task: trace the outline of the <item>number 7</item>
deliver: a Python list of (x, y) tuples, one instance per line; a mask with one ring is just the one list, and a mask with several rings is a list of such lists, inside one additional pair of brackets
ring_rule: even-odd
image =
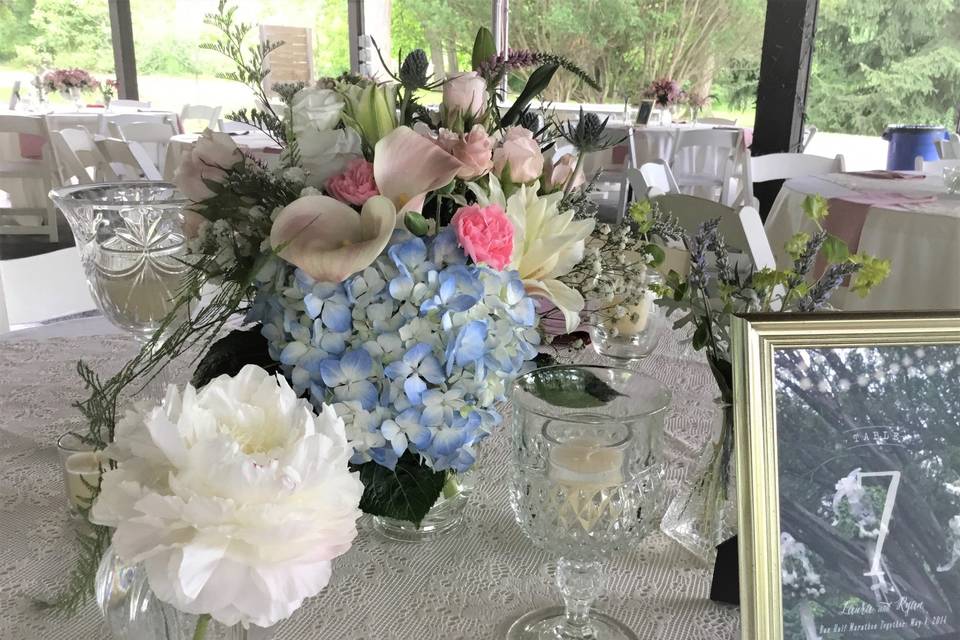
[(862, 488), (862, 479), (868, 477), (890, 477), (890, 484), (887, 492), (879, 528), (879, 532), (870, 569), (864, 576), (877, 577), (883, 582), (883, 573), (880, 567), (882, 558), (882, 550), (888, 533), (890, 520), (900, 481), (901, 473), (897, 471), (888, 471), (886, 472), (861, 472), (858, 476), (858, 483)]

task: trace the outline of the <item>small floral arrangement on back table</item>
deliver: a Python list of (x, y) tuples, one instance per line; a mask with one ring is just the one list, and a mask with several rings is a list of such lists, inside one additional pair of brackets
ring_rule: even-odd
[(100, 83), (88, 72), (82, 69), (76, 68), (69, 69), (57, 69), (46, 72), (43, 76), (42, 81), (46, 91), (51, 92), (56, 91), (66, 96), (72, 90), (83, 92), (93, 91), (100, 88)]
[(653, 99), (658, 107), (667, 107), (675, 105), (683, 99), (684, 93), (680, 84), (667, 76), (653, 81), (643, 90), (643, 98)]
[[(94, 393), (78, 405), (91, 425), (86, 440), (100, 448), (121, 436), (116, 407), (120, 392), (149, 378), (190, 347), (199, 344), (203, 355), (192, 381), (199, 394), (221, 376), (241, 374), (252, 364), (281, 374), (294, 394), (311, 402), (316, 413), (342, 422), (353, 468), (364, 485), (359, 507), (366, 513), (419, 523), (442, 494), (476, 461), (478, 443), (503, 421), (495, 406), (511, 382), (536, 355), (539, 338), (535, 298), (545, 298), (563, 313), (565, 325), (576, 328), (585, 302), (579, 291), (562, 280), (589, 257), (585, 247), (597, 224), (582, 214), (584, 182), (578, 158), (562, 157), (551, 163), (543, 154), (560, 135), (583, 151), (602, 143), (604, 123), (587, 113), (575, 127), (539, 126), (527, 107), (560, 68), (588, 76), (561, 57), (519, 51), (497, 56), (490, 31), (480, 29), (473, 50), (474, 70), (445, 80), (440, 114), (431, 113), (416, 101), (418, 92), (441, 86), (428, 77), (426, 55), (418, 50), (405, 56), (391, 84), (346, 75), (313, 85), (274, 85), (284, 107), (275, 111), (263, 89), (264, 59), (277, 44), (243, 47), (250, 26), (235, 22), (233, 9), (223, 3), (207, 20), (223, 34), (210, 48), (231, 57), (239, 68), (227, 77), (249, 82), (262, 107), (229, 115), (262, 129), (283, 147), (277, 166), (268, 168), (243, 154), (227, 134), (207, 131), (180, 161), (174, 181), (194, 203), (185, 214), (192, 268), (171, 313), (148, 346), (113, 378), (103, 382), (81, 362), (80, 372)], [(519, 97), (503, 113), (495, 89), (505, 73), (527, 66), (535, 67)], [(208, 281), (218, 284), (217, 294), (184, 322), (182, 313)], [(227, 318), (242, 310), (252, 326), (219, 337)], [(97, 537), (84, 543), (85, 558), (101, 552), (107, 534), (99, 528)], [(93, 506), (118, 500), (115, 483), (103, 481), (105, 493)], [(73, 585), (88, 589), (88, 560), (73, 576)], [(119, 524), (121, 517), (97, 517), (101, 523)]]

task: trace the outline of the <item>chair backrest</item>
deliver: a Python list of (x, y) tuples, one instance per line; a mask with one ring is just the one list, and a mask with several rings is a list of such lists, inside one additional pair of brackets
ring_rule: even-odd
[(127, 99), (113, 99), (111, 102), (111, 107), (141, 108), (151, 108), (151, 102)]
[(956, 133), (950, 133), (948, 139), (935, 141), (935, 143), (940, 159), (945, 160), (960, 159), (960, 136)]
[(222, 107), (218, 106), (214, 107), (203, 105), (197, 105), (185, 104), (181, 112), (180, 117), (181, 124), (185, 126), (186, 121), (191, 120), (203, 121), (201, 130), (208, 128), (213, 129), (216, 125), (220, 115)]
[(670, 168), (663, 160), (655, 160), (655, 161), (642, 164), (638, 170), (643, 186), (645, 186), (643, 193), (648, 193), (650, 189), (654, 188), (663, 193), (679, 193), (679, 188)]
[(135, 141), (141, 144), (148, 154), (152, 164), (162, 170), (170, 138), (177, 133), (173, 124), (154, 121), (145, 121), (141, 122), (109, 122), (108, 129), (112, 137), (127, 141)]
[(62, 184), (78, 183), (86, 185), (99, 180), (116, 181), (118, 177), (95, 143), (93, 136), (87, 130), (79, 128), (69, 128), (50, 132), (50, 138), (60, 177)]
[(14, 110), (20, 101), (20, 94), (21, 80), (15, 80), (13, 85), (9, 102), (8, 110)]
[(915, 157), (915, 170), (928, 174), (941, 174), (944, 168), (949, 167), (960, 167), (960, 159), (946, 159), (931, 161), (924, 160), (922, 156)]
[(94, 310), (96, 306), (90, 294), (77, 247), (68, 248), (25, 258), (0, 261), (0, 333), (6, 333), (13, 326), (37, 323), (65, 316)]
[(48, 114), (44, 116), (47, 128), (50, 132), (70, 128), (82, 128), (87, 130), (91, 133), (100, 133), (103, 131), (98, 128), (99, 120), (99, 116), (87, 113), (66, 113), (64, 114)]
[(716, 117), (705, 117), (701, 118), (698, 118), (697, 122), (703, 124), (721, 126), (736, 126), (738, 122), (738, 119), (731, 119)]
[(754, 183), (780, 179), (789, 179), (798, 177), (822, 175), (843, 172), (845, 168), (845, 161), (843, 155), (838, 155), (834, 158), (798, 153), (776, 153), (755, 157), (751, 156), (749, 160), (750, 174)]
[(115, 172), (124, 180), (152, 180), (159, 181), (163, 179), (159, 171), (151, 161), (149, 155), (143, 147), (137, 141), (126, 141), (115, 138), (107, 138), (100, 140), (96, 140), (96, 144)]
[(682, 129), (678, 132), (669, 164), (682, 190), (690, 188), (706, 190), (710, 197), (716, 197), (714, 190), (719, 188), (719, 202), (729, 202), (735, 165), (742, 156), (741, 151), (743, 133), (741, 129), (729, 128), (713, 128), (711, 129)]
[(304, 82), (310, 86), (314, 81), (313, 46), (313, 32), (310, 28), (270, 25), (260, 25), (259, 34), (261, 43), (283, 43), (267, 56), (265, 62), (269, 72), (264, 81), (264, 89), (271, 94), (273, 85), (279, 83)]
[(46, 137), (46, 127), (43, 119), (39, 117), (25, 114), (0, 114), (0, 133), (13, 133)]
[[(674, 216), (682, 227), (690, 234), (694, 234), (700, 224), (714, 218), (720, 219), (718, 230), (730, 247), (743, 253), (751, 252), (751, 242), (748, 238), (739, 214), (744, 210), (749, 210), (756, 214), (756, 210), (751, 207), (737, 209), (706, 199), (684, 194), (663, 194), (651, 200), (658, 204), (661, 210)], [(747, 217), (751, 217), (748, 211)], [(762, 222), (760, 228), (762, 232)]]

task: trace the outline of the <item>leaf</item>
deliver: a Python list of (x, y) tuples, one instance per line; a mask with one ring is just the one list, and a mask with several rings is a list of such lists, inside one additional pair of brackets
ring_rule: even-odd
[(692, 339), (692, 345), (695, 350), (701, 350), (708, 344), (709, 336), (708, 327), (706, 323), (698, 323)]
[(501, 119), (501, 126), (506, 127), (515, 124), (532, 99), (546, 89), (559, 66), (555, 64), (545, 64), (534, 71), (528, 79), (526, 84), (514, 103)]
[(279, 364), (269, 356), (267, 340), (261, 334), (261, 326), (257, 325), (249, 330), (235, 330), (213, 344), (198, 364), (191, 381), (192, 385), (197, 388), (204, 386), (211, 380), (221, 375), (235, 375), (247, 364), (258, 365), (272, 374), (279, 370)]
[(484, 27), (480, 27), (476, 36), (472, 52), (472, 70), (477, 71), (481, 64), (487, 61), (497, 55), (497, 51), (495, 41), (493, 35), (490, 30)]
[(617, 391), (590, 371), (585, 369), (572, 367), (556, 370), (544, 371), (533, 377), (534, 381), (532, 387), (525, 387), (526, 391), (556, 407), (575, 408), (587, 408), (604, 406), (616, 397), (625, 395)]
[(652, 266), (657, 266), (663, 263), (665, 259), (665, 252), (661, 247), (653, 243), (645, 245), (644, 249), (645, 253), (650, 256)]
[(412, 522), (418, 527), (441, 493), (446, 480), (446, 472), (442, 471), (438, 472), (421, 463), (415, 455), (407, 450), (399, 459), (393, 471), (372, 461), (353, 467), (359, 471), (364, 490), (360, 503), (361, 510), (368, 514)]
[(821, 250), (828, 263), (835, 264), (844, 262), (850, 257), (849, 249), (846, 243), (841, 239), (831, 234), (828, 234), (822, 246)]

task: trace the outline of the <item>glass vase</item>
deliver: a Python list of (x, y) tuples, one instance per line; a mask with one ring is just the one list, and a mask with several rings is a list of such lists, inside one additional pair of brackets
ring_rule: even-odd
[[(663, 278), (657, 271), (647, 270), (643, 277), (647, 288), (639, 299), (628, 302), (620, 300), (613, 305), (597, 312), (598, 320), (591, 333), (592, 343), (597, 354), (616, 360), (629, 361), (640, 360), (649, 356), (657, 346), (662, 326), (665, 324), (665, 316), (661, 308), (655, 303), (657, 295), (650, 287), (663, 283)], [(619, 308), (624, 315), (617, 317), (614, 310)]]
[(705, 563), (712, 565), (716, 557), (716, 546), (737, 534), (736, 485), (733, 454), (734, 449), (733, 404), (720, 398), (714, 408), (712, 436), (699, 455), (696, 465), (688, 473), (680, 491), (671, 502), (661, 524), (662, 531)]
[(456, 528), (463, 522), (464, 512), (475, 483), (476, 463), (468, 472), (457, 474), (453, 473), (449, 474), (440, 496), (420, 523), (419, 526), (412, 522), (383, 516), (373, 516), (372, 524), (374, 531), (391, 540), (407, 542), (419, 542), (433, 539), (447, 533)]
[(158, 599), (149, 587), (146, 572), (141, 565), (125, 563), (110, 546), (106, 550), (98, 568), (95, 588), (98, 604), (113, 638), (117, 640), (269, 640), (273, 635), (273, 631), (251, 625), (247, 630), (240, 624), (226, 626), (206, 616), (185, 613)]

